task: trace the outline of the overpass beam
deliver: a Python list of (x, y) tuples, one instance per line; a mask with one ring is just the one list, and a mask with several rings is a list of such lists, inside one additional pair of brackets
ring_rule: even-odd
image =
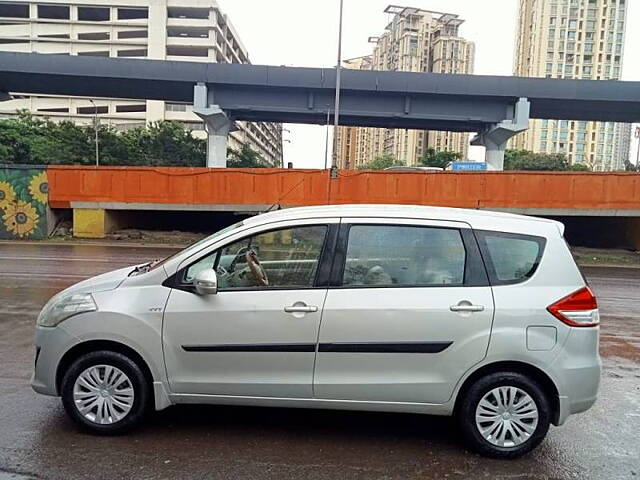
[(227, 164), (227, 155), (228, 137), (229, 133), (236, 130), (234, 123), (225, 112), (217, 105), (213, 104), (213, 96), (204, 83), (198, 83), (194, 88), (194, 105), (193, 112), (204, 120), (207, 136), (207, 161), (206, 166), (209, 168), (226, 168)]
[(487, 170), (502, 171), (504, 167), (504, 156), (508, 140), (517, 134), (528, 129), (529, 125), (530, 103), (527, 98), (520, 98), (515, 105), (514, 110), (513, 118), (490, 126), (471, 140), (471, 145), (484, 146), (486, 149), (485, 160), (487, 164)]

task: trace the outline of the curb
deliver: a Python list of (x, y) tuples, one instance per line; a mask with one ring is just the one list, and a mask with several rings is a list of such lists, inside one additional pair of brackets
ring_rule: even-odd
[(108, 242), (102, 241), (27, 241), (0, 240), (0, 245), (17, 245), (66, 246), (103, 246), (112, 247), (135, 248), (151, 248), (182, 249), (186, 248), (190, 244), (177, 244), (141, 243)]

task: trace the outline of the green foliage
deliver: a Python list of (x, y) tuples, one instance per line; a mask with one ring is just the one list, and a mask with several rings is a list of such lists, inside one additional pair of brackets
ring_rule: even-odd
[(570, 165), (569, 170), (572, 171), (577, 171), (590, 172), (593, 170), (586, 164), (582, 163), (578, 163), (576, 164)]
[(588, 165), (582, 164), (577, 164), (571, 165), (567, 157), (562, 154), (553, 154), (535, 153), (525, 150), (506, 150), (505, 155), (504, 170), (519, 170), (542, 171), (591, 171)]
[(228, 156), (227, 166), (231, 168), (277, 168), (277, 166), (272, 164), (260, 156), (258, 152), (254, 150), (248, 145), (243, 145), (240, 151), (235, 150), (231, 148), (228, 149), (227, 158)]
[(625, 171), (630, 172), (640, 172), (640, 163), (639, 165), (635, 165), (628, 160), (626, 160), (625, 163)]
[[(0, 164), (29, 164), (33, 165), (70, 164), (91, 165), (95, 164), (95, 126), (80, 126), (69, 121), (55, 122), (34, 116), (27, 112), (21, 112), (17, 117), (0, 120)], [(178, 122), (163, 121), (151, 123), (147, 126), (120, 131), (110, 126), (102, 125), (98, 127), (98, 136), (100, 165), (171, 166), (184, 166), (191, 167), (206, 165), (206, 141), (195, 137)], [(273, 167), (256, 152), (246, 145), (240, 152), (229, 151), (229, 166), (241, 168), (254, 168)]]
[(419, 165), (424, 166), (446, 169), (452, 162), (460, 160), (461, 156), (459, 153), (450, 151), (437, 151), (432, 148), (428, 148), (423, 154), (419, 161)]
[(372, 161), (368, 163), (357, 166), (358, 170), (383, 170), (390, 167), (404, 165), (403, 163), (394, 157), (390, 154), (381, 154)]

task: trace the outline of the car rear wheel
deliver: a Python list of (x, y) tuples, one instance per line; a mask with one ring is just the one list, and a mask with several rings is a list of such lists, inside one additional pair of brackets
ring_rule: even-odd
[(149, 401), (149, 386), (141, 369), (134, 361), (120, 353), (108, 351), (90, 352), (80, 357), (71, 364), (63, 378), (61, 391), (63, 405), (68, 415), (80, 425), (93, 433), (106, 435), (123, 433), (139, 425), (143, 420)]
[(511, 372), (498, 372), (486, 376), (478, 380), (468, 389), (458, 412), (458, 418), (465, 442), (473, 450), (484, 455), (500, 458), (515, 458), (530, 452), (542, 442), (549, 428), (550, 420), (550, 410), (549, 403), (544, 392), (537, 383), (523, 374)]

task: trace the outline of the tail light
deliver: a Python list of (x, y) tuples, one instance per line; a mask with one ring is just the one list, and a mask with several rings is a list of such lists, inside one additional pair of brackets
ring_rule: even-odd
[(567, 325), (574, 327), (593, 327), (599, 325), (600, 321), (599, 316), (599, 312), (596, 298), (589, 287), (584, 287), (579, 290), (559, 300), (546, 308), (550, 313)]

